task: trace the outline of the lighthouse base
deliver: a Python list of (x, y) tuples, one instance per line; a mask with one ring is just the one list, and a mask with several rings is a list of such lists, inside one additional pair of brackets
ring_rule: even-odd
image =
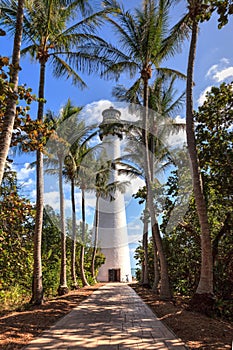
[(97, 279), (100, 282), (132, 282), (131, 269), (128, 246), (123, 246), (116, 249), (112, 248), (105, 248), (100, 251), (105, 255), (106, 259), (104, 264), (100, 267)]

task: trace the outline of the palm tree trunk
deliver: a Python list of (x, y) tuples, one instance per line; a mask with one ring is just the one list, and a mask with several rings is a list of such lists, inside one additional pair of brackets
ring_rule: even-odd
[[(157, 246), (156, 245), (156, 238), (155, 240), (156, 234), (156, 228), (155, 224), (151, 223), (152, 239), (153, 245), (153, 254), (154, 260), (153, 258), (154, 268), (154, 279), (152, 287), (152, 289), (157, 295), (158, 291), (158, 287), (160, 279), (159, 263)], [(151, 152), (149, 157), (150, 163), (150, 168), (151, 182), (153, 182), (154, 176), (154, 164), (155, 146), (155, 139), (156, 135), (154, 135), (155, 124), (154, 126), (155, 121), (153, 119), (153, 125), (150, 125), (150, 129), (149, 146)], [(167, 265), (167, 260), (163, 263)], [(170, 289), (170, 286), (167, 287)]]
[(41, 253), (42, 237), (43, 215), (43, 190), (42, 186), (43, 182), (43, 154), (39, 151), (37, 151), (37, 156), (36, 165), (37, 163), (36, 172), (37, 183), (36, 186), (36, 216), (35, 221), (34, 244), (34, 255), (33, 253), (34, 258), (33, 273), (32, 296), (30, 302), (35, 305), (39, 305), (43, 304), (43, 294), (42, 271), (42, 264)]
[[(148, 220), (147, 215), (144, 216), (143, 235), (143, 239), (142, 246), (143, 244), (143, 249), (142, 274), (142, 285), (147, 286), (149, 285), (148, 266)], [(146, 215), (146, 210), (147, 206), (146, 204), (145, 213)]]
[(76, 226), (76, 218), (75, 199), (75, 191), (74, 178), (72, 178), (71, 181), (71, 191), (72, 211), (72, 241), (71, 260), (71, 277), (73, 285), (72, 286), (73, 289), (78, 289), (78, 285), (76, 277)]
[(162, 241), (157, 221), (156, 216), (153, 200), (153, 194), (151, 181), (151, 177), (149, 156), (148, 133), (148, 78), (144, 77), (144, 109), (145, 107), (144, 115), (142, 135), (143, 139), (144, 149), (144, 166), (146, 182), (147, 192), (147, 198), (148, 208), (150, 213), (151, 221), (152, 225), (156, 227), (154, 231), (156, 244), (160, 260), (161, 272), (161, 279), (160, 298), (164, 300), (170, 300), (172, 297), (169, 280), (167, 263), (162, 244)]
[(99, 196), (97, 193), (96, 201), (95, 218), (95, 232), (94, 243), (92, 255), (91, 266), (91, 271), (92, 277), (94, 280), (95, 283), (96, 281), (95, 264), (96, 253), (97, 251), (98, 237), (98, 233), (99, 227), (98, 229), (99, 223)]
[[(44, 188), (43, 167), (43, 155), (38, 149), (37, 154), (36, 182), (37, 193), (36, 191), (36, 216), (35, 221), (34, 244), (34, 259), (33, 276), (32, 297), (30, 303), (34, 304), (39, 305), (43, 303), (43, 295), (42, 272), (41, 245), (42, 237), (43, 215)], [(44, 103), (43, 99), (44, 99), (45, 73), (45, 63), (40, 63), (40, 72), (39, 91), (38, 95), (40, 100), (39, 100), (37, 116), (37, 120), (42, 121), (43, 119)]]
[(85, 225), (86, 227), (85, 218), (85, 191), (82, 187), (81, 192), (82, 190), (82, 238), (80, 256), (80, 270), (82, 283), (83, 287), (89, 285), (86, 279), (84, 265), (85, 247)]
[(201, 229), (201, 270), (199, 283), (193, 301), (197, 302), (198, 307), (200, 307), (200, 300), (203, 300), (204, 294), (207, 299), (212, 299), (213, 291), (213, 268), (212, 253), (210, 233), (207, 210), (204, 194), (203, 187), (196, 146), (193, 111), (193, 77), (194, 65), (197, 41), (198, 25), (197, 21), (194, 19), (193, 21), (192, 34), (190, 46), (188, 63), (187, 74), (186, 99), (186, 130), (188, 149), (190, 157), (192, 176), (195, 201), (198, 216)]
[[(5, 115), (3, 121), (2, 131), (0, 137), (0, 183), (1, 185), (4, 172), (5, 165), (11, 141), (14, 124), (16, 112), (16, 103), (15, 99), (8, 97)], [(18, 74), (20, 66), (19, 67), (20, 61), (20, 51), (22, 38), (23, 28), (23, 18), (24, 0), (18, 0), (17, 16), (15, 33), (13, 50), (12, 59), (12, 68), (13, 68), (11, 77), (10, 82), (13, 86), (13, 91), (17, 94), (18, 82)]]
[(155, 225), (151, 225), (152, 235), (153, 246), (154, 264), (154, 279), (152, 289), (157, 295), (158, 291), (158, 287), (160, 278), (159, 266), (158, 255), (158, 251), (157, 249), (155, 235), (156, 237), (156, 229)]
[(63, 157), (62, 155), (58, 155), (59, 163), (59, 183), (60, 203), (60, 216), (61, 228), (60, 226), (61, 232), (61, 261), (60, 280), (60, 284), (58, 290), (58, 294), (60, 295), (64, 295), (68, 293), (67, 281), (66, 274), (66, 239), (65, 218), (64, 198), (63, 185), (63, 176), (62, 172), (63, 166)]

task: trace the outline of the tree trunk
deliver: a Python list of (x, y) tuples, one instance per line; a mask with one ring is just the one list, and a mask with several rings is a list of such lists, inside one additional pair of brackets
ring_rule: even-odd
[[(156, 243), (156, 228), (155, 224), (151, 223), (152, 240), (153, 244), (153, 252), (154, 276), (154, 280), (153, 282), (152, 289), (157, 295), (158, 293), (158, 288), (160, 279), (159, 262), (158, 255), (158, 251)], [(149, 141), (149, 145), (150, 153), (149, 157), (150, 165), (150, 169), (151, 183), (153, 183), (154, 177), (154, 161), (155, 151), (156, 153), (155, 145), (156, 135), (154, 135), (156, 125), (154, 119), (152, 121), (153, 123), (150, 127), (149, 132), (150, 130)], [(165, 260), (165, 264), (167, 265), (167, 263)], [(167, 287), (170, 289), (170, 286)]]
[[(43, 167), (43, 155), (38, 149), (37, 153), (36, 176), (36, 190), (37, 188), (36, 197), (36, 216), (35, 221), (34, 244), (34, 257), (33, 278), (33, 282), (31, 303), (39, 305), (43, 303), (43, 295), (42, 272), (41, 245), (42, 237), (43, 215), (44, 188)], [(39, 91), (38, 96), (40, 100), (39, 100), (37, 116), (37, 120), (42, 121), (43, 119), (44, 103), (43, 99), (44, 99), (45, 73), (45, 63), (40, 63), (40, 74)]]
[(144, 114), (142, 135), (144, 147), (144, 168), (146, 181), (147, 193), (147, 201), (151, 219), (151, 224), (155, 226), (155, 239), (158, 252), (160, 260), (161, 270), (161, 279), (160, 298), (166, 300), (172, 299), (172, 296), (170, 288), (168, 272), (167, 263), (162, 244), (162, 241), (157, 221), (156, 216), (153, 200), (153, 194), (151, 181), (150, 160), (149, 154), (148, 135), (148, 78), (144, 78), (144, 105), (145, 109)]
[[(142, 270), (142, 285), (147, 286), (149, 286), (148, 266), (148, 220), (147, 216), (144, 216), (143, 235), (143, 243), (142, 241), (143, 249), (143, 253)], [(147, 205), (146, 204), (145, 213), (146, 214), (147, 210), (146, 212)]]
[(82, 190), (82, 238), (80, 256), (80, 270), (82, 283), (83, 287), (89, 285), (86, 279), (84, 265), (85, 247), (85, 225), (86, 227), (85, 218), (85, 191), (82, 187), (81, 192)]
[(63, 155), (58, 154), (59, 166), (59, 184), (60, 204), (60, 220), (61, 240), (61, 262), (60, 279), (60, 283), (58, 289), (58, 293), (59, 295), (63, 295), (67, 294), (69, 290), (67, 286), (66, 269), (66, 243), (65, 212), (64, 203), (63, 182), (63, 176), (62, 172), (63, 166)]
[[(8, 97), (5, 115), (3, 121), (2, 131), (0, 137), (0, 184), (1, 186), (6, 161), (10, 146), (14, 124), (16, 112), (16, 103), (15, 99)], [(13, 85), (13, 91), (17, 94), (18, 84), (18, 74), (20, 66), (20, 51), (22, 38), (23, 28), (23, 18), (24, 0), (18, 0), (17, 16), (13, 50), (12, 59), (12, 74), (9, 82)]]
[(95, 265), (96, 251), (97, 253), (98, 235), (99, 217), (99, 196), (97, 193), (96, 202), (95, 219), (95, 232), (94, 243), (92, 255), (91, 267), (91, 271), (92, 277), (95, 283), (96, 281)]
[(41, 253), (42, 237), (43, 215), (43, 158), (43, 154), (39, 151), (37, 151), (37, 159), (36, 176), (37, 180), (36, 189), (36, 216), (35, 221), (34, 244), (34, 259), (33, 274), (32, 297), (30, 303), (37, 305), (43, 304), (43, 294), (42, 271), (42, 264)]
[(194, 63), (196, 50), (198, 27), (198, 22), (194, 19), (193, 21), (192, 34), (190, 46), (188, 63), (187, 74), (186, 99), (186, 130), (188, 150), (190, 157), (195, 202), (197, 210), (201, 231), (201, 270), (199, 283), (195, 295), (191, 301), (192, 307), (197, 306), (199, 311), (208, 312), (208, 309), (212, 307), (213, 293), (213, 268), (212, 253), (210, 233), (206, 204), (204, 195), (203, 186), (197, 153), (195, 135), (193, 109), (193, 79)]
[(72, 288), (74, 289), (78, 289), (78, 285), (76, 277), (76, 229), (77, 227), (76, 222), (76, 218), (75, 199), (75, 191), (74, 178), (72, 178), (71, 181), (71, 191), (72, 211), (72, 242), (71, 261), (71, 270)]
[(154, 225), (151, 225), (152, 234), (153, 246), (154, 265), (154, 279), (152, 289), (157, 295), (158, 293), (158, 288), (160, 277), (159, 265), (158, 256), (158, 252), (156, 244), (156, 238), (155, 240), (156, 231), (155, 231), (156, 229)]

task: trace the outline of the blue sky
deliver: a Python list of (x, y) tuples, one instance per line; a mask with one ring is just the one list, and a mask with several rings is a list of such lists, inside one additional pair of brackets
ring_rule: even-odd
[[(233, 48), (232, 44), (233, 22), (231, 18), (227, 26), (219, 30), (217, 27), (217, 20), (215, 15), (209, 22), (201, 24), (196, 55), (194, 81), (195, 79), (194, 96), (194, 104), (195, 108), (204, 101), (205, 92), (213, 85), (217, 86), (224, 81), (228, 82), (233, 80)], [(46, 84), (45, 97), (47, 102), (44, 110), (51, 110), (57, 113), (70, 97), (74, 104), (83, 106), (95, 113), (97, 119), (101, 117), (101, 110), (110, 106), (113, 102), (111, 91), (116, 82), (102, 80), (95, 76), (89, 76), (83, 77), (89, 88), (81, 91), (76, 87), (72, 86), (70, 82), (56, 79), (53, 78), (48, 68), (46, 79)], [(127, 203), (126, 207), (129, 233), (130, 233), (131, 241), (136, 243), (141, 234), (141, 228), (140, 215), (141, 209), (131, 197), (132, 192), (143, 182), (133, 183), (130, 190), (127, 195)], [(31, 199), (35, 198), (35, 178), (34, 171), (28, 168), (28, 164), (34, 159), (26, 155), (16, 158), (14, 167), (18, 173), (18, 179), (22, 185), (24, 182), (23, 190), (26, 195), (30, 195)], [(33, 63), (27, 58), (21, 60), (21, 64), (22, 70), (20, 74), (20, 84), (25, 83), (32, 88), (34, 93), (37, 94), (38, 86), (39, 68), (37, 63)], [(186, 74), (189, 43), (186, 41), (183, 46), (182, 52), (166, 62), (167, 66), (177, 69)], [(45, 198), (56, 206), (58, 202), (56, 190), (52, 186), (52, 181), (48, 180)], [(10, 55), (12, 48), (12, 39), (7, 38), (0, 38), (0, 49), (1, 55)], [(183, 1), (180, 1), (172, 11), (171, 22), (174, 23), (185, 13), (185, 6)], [(87, 205), (88, 218), (91, 224), (94, 205), (94, 199), (93, 194), (87, 194)], [(134, 7), (141, 4), (141, 1), (124, 0), (123, 3), (126, 8)], [(115, 42), (113, 33), (105, 30), (104, 35)], [(128, 77), (123, 76), (117, 83), (128, 84)], [(177, 86), (180, 91), (184, 91), (185, 87), (185, 83), (181, 83)], [(31, 111), (32, 117), (36, 115), (36, 103)], [(180, 120), (184, 117), (185, 109), (176, 119)], [(77, 203), (80, 203), (80, 194), (76, 193)], [(67, 198), (67, 206), (69, 206), (69, 201)], [(180, 137), (185, 138), (183, 133)]]

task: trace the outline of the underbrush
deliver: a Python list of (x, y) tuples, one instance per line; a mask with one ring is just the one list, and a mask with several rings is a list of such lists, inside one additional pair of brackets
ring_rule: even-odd
[(7, 290), (1, 290), (0, 293), (0, 311), (5, 310), (13, 310), (17, 309), (26, 303), (30, 302), (30, 296), (31, 298), (30, 292), (26, 290), (21, 289), (23, 288), (19, 284), (15, 284), (17, 285), (12, 286)]

